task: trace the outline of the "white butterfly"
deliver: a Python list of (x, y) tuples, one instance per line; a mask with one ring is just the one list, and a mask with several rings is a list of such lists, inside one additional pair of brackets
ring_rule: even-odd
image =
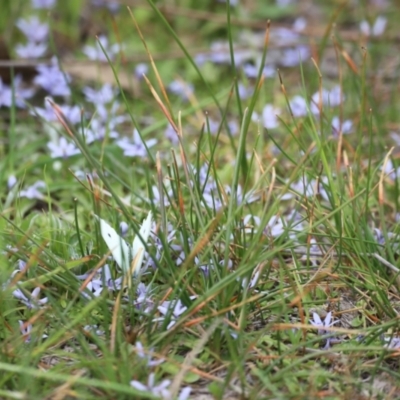
[(140, 236), (138, 234), (133, 241), (132, 246), (129, 246), (125, 241), (107, 222), (95, 215), (95, 217), (99, 220), (100, 224), (101, 234), (104, 240), (111, 252), (117, 264), (127, 276), (132, 275), (136, 276), (139, 272), (142, 264), (145, 250), (145, 244), (148, 240), (150, 234), (152, 222), (152, 213), (150, 211), (147, 217), (143, 222), (139, 230)]

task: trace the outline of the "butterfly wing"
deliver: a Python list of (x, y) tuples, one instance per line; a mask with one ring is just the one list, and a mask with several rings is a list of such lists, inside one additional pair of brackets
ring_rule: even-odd
[(147, 243), (151, 231), (152, 219), (152, 215), (151, 210), (147, 217), (143, 222), (139, 230), (139, 234), (135, 238), (132, 245), (132, 256), (133, 262), (132, 260), (131, 270), (133, 275), (137, 275), (140, 270), (145, 252), (145, 243)]
[(126, 273), (129, 271), (130, 259), (131, 255), (130, 249), (128, 245), (123, 238), (119, 236), (115, 230), (106, 222), (102, 219), (96, 216), (100, 223), (101, 234), (104, 240), (112, 254), (118, 266)]

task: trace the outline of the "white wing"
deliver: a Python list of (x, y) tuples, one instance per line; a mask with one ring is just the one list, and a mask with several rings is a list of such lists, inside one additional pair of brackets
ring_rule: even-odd
[(152, 219), (152, 215), (151, 210), (147, 217), (143, 222), (139, 230), (140, 235), (143, 240), (143, 243), (138, 234), (135, 238), (132, 245), (132, 267), (131, 265), (133, 275), (137, 275), (139, 272), (142, 264), (145, 251), (145, 243), (147, 243), (151, 231)]
[(131, 252), (129, 247), (122, 237), (120, 237), (114, 229), (106, 222), (102, 219), (97, 216), (95, 217), (99, 219), (100, 223), (101, 234), (104, 240), (112, 254), (118, 266), (126, 273), (131, 269), (129, 268), (131, 256)]

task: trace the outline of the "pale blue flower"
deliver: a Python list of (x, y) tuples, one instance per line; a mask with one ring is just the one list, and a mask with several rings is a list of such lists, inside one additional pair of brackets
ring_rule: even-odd
[(341, 93), (341, 88), (338, 86), (336, 86), (330, 90), (324, 88), (320, 91), (313, 94), (310, 104), (310, 109), (313, 114), (319, 114), (320, 111), (319, 108), (320, 103), (327, 106), (334, 107), (339, 106), (343, 99), (343, 102), (345, 98)]
[(194, 91), (194, 86), (181, 80), (173, 80), (168, 86), (168, 90), (170, 91), (184, 100), (187, 100), (193, 95)]
[(31, 340), (31, 336), (30, 334), (32, 330), (32, 324), (28, 324), (25, 322), (21, 320), (18, 320), (21, 333), (24, 337), (24, 341), (25, 343), (29, 343)]
[(151, 349), (147, 351), (145, 351), (143, 346), (140, 341), (137, 341), (135, 345), (136, 349), (136, 352), (139, 357), (145, 360), (146, 360), (147, 367), (151, 368), (159, 365), (165, 361), (165, 359), (161, 358), (153, 360), (152, 358), (153, 356), (153, 350)]
[(306, 100), (302, 96), (298, 95), (295, 95), (289, 102), (290, 109), (294, 117), (302, 117), (307, 115), (308, 111), (307, 107), (308, 107)]
[(279, 108), (277, 108), (270, 104), (266, 104), (268, 105), (265, 105), (262, 111), (261, 122), (263, 127), (267, 129), (274, 129), (278, 127), (279, 125), (279, 120), (277, 116), (281, 112)]
[(120, 233), (122, 237), (125, 237), (127, 235), (129, 228), (129, 226), (125, 221), (121, 221), (123, 222), (120, 222), (119, 227)]
[(91, 0), (92, 5), (93, 5), (100, 8), (101, 7), (106, 8), (113, 13), (115, 13), (119, 11), (121, 5), (120, 5), (118, 1), (112, 0)]
[(389, 337), (384, 337), (384, 341), (385, 341), (384, 347), (385, 347), (392, 350), (399, 350), (400, 348), (400, 337), (391, 337), (387, 336)]
[(158, 321), (163, 321), (165, 316), (169, 315), (170, 317), (170, 321), (167, 327), (167, 331), (168, 330), (173, 326), (174, 326), (179, 316), (184, 313), (187, 309), (187, 307), (183, 305), (183, 304), (179, 298), (178, 300), (174, 301), (165, 301), (157, 308), (158, 310), (164, 317), (162, 317), (155, 320)]
[(136, 308), (146, 314), (151, 313), (154, 308), (154, 302), (151, 298), (151, 289), (150, 285), (146, 286), (144, 283), (140, 282), (137, 286), (136, 293), (137, 297), (133, 303)]
[(328, 312), (324, 320), (325, 321), (322, 321), (319, 315), (315, 312), (313, 312), (313, 319), (310, 319), (310, 323), (314, 326), (320, 328), (319, 330), (318, 328), (318, 334), (321, 335), (326, 333), (326, 330), (322, 329), (323, 328), (330, 327), (332, 324), (332, 312)]
[(341, 121), (339, 117), (335, 116), (336, 117), (333, 117), (331, 122), (332, 130), (332, 135), (334, 136), (338, 136), (340, 132), (343, 134), (347, 134), (351, 133), (353, 128), (353, 124), (352, 121), (348, 120)]
[[(339, 322), (339, 320), (334, 321), (332, 318), (332, 312), (328, 312), (323, 322), (320, 317), (317, 313), (313, 312), (313, 317), (314, 318), (310, 319), (310, 323), (315, 327), (319, 328), (317, 332), (318, 332), (318, 335), (323, 335), (329, 333), (330, 331), (323, 328), (329, 328), (333, 326), (335, 324)], [(331, 341), (329, 340), (332, 338), (328, 338), (324, 349), (328, 349), (330, 346)]]
[(138, 381), (134, 380), (130, 381), (130, 385), (137, 390), (147, 392), (159, 397), (164, 400), (165, 399), (170, 399), (171, 395), (168, 389), (172, 381), (166, 379), (156, 386), (155, 381), (155, 374), (151, 373), (148, 378), (147, 386)]
[(147, 156), (147, 152), (146, 145), (148, 149), (153, 146), (158, 142), (155, 138), (143, 142), (140, 136), (138, 131), (134, 128), (133, 137), (130, 139), (125, 137), (116, 141), (116, 144), (122, 149), (125, 156), (132, 157), (138, 157), (142, 158)]
[(173, 127), (169, 122), (164, 132), (165, 137), (174, 145), (178, 145), (179, 143), (179, 139), (178, 135)]
[(68, 85), (70, 83), (71, 79), (69, 75), (62, 72), (58, 66), (57, 59), (53, 57), (52, 61), (50, 65), (40, 65), (37, 67), (38, 75), (34, 79), (34, 83), (40, 86), (45, 90), (52, 96), (70, 96), (70, 89)]
[(49, 9), (54, 7), (56, 3), (57, 0), (31, 0), (33, 8), (40, 9)]
[(15, 51), (18, 56), (18, 57), (26, 59), (34, 59), (43, 57), (46, 53), (47, 49), (47, 44), (43, 43), (38, 43), (30, 41), (23, 45), (21, 44), (16, 44)]
[[(110, 60), (114, 60), (116, 55), (121, 51), (121, 45), (117, 44), (110, 45), (107, 37), (103, 35), (98, 37), (98, 42), (93, 46), (88, 45), (84, 46), (82, 51), (89, 59), (104, 62), (108, 62), (107, 58), (105, 54), (106, 54)], [(103, 51), (104, 48), (104, 53)]]
[(118, 132), (114, 128), (111, 119), (109, 126), (104, 123), (98, 119), (92, 119), (89, 127), (84, 130), (84, 137), (87, 144), (89, 144), (95, 141), (100, 141), (104, 140), (106, 136), (114, 139), (119, 137)]
[(39, 299), (39, 295), (41, 290), (40, 287), (36, 287), (28, 297), (23, 293), (21, 289), (17, 289), (12, 292), (13, 296), (19, 300), (24, 304), (30, 309), (36, 309), (43, 305), (47, 303), (48, 299), (45, 297), (41, 299)]
[(28, 19), (19, 19), (16, 24), (17, 26), (24, 34), (29, 41), (34, 42), (40, 43), (41, 42), (46, 41), (49, 33), (49, 27), (46, 23), (41, 23), (37, 16), (32, 16)]
[(10, 175), (8, 178), (7, 182), (7, 186), (9, 190), (13, 188), (17, 182), (17, 178), (14, 175)]
[(138, 63), (135, 68), (134, 73), (136, 77), (136, 78), (141, 79), (144, 77), (142, 76), (147, 74), (149, 69), (148, 64), (144, 63)]
[[(44, 108), (35, 107), (33, 114), (37, 114), (40, 117), (49, 122), (55, 122), (59, 120), (49, 100), (53, 101), (51, 97), (46, 97), (44, 104)], [(75, 125), (81, 122), (82, 116), (82, 109), (78, 106), (63, 105), (59, 105), (60, 110), (61, 109), (62, 113), (65, 117), (71, 124)]]
[(45, 182), (41, 181), (37, 181), (37, 182), (30, 186), (20, 192), (20, 197), (25, 197), (29, 199), (43, 199), (43, 194), (37, 189), (45, 188), (46, 186)]
[[(259, 70), (259, 66), (254, 65), (249, 63), (243, 65), (242, 69), (247, 78), (254, 79), (258, 77)], [(262, 75), (267, 78), (270, 77), (274, 77), (276, 73), (276, 68), (273, 66), (268, 64), (264, 66), (262, 70)]]
[[(147, 385), (141, 383), (141, 382), (134, 380), (131, 381), (130, 384), (132, 387), (140, 391), (146, 392), (158, 397), (162, 400), (173, 400), (172, 394), (168, 388), (171, 384), (171, 380), (163, 380), (160, 384), (156, 385), (155, 380), (155, 374), (151, 373), (148, 378)], [(177, 400), (185, 400), (189, 399), (191, 391), (190, 387), (183, 388), (178, 396)]]
[(280, 61), (281, 65), (285, 66), (286, 67), (293, 67), (298, 65), (301, 63), (305, 62), (310, 56), (310, 50), (308, 46), (304, 45), (298, 45), (297, 47), (285, 49), (279, 61)]
[(100, 104), (107, 104), (111, 102), (116, 97), (117, 91), (113, 88), (111, 84), (106, 83), (99, 89), (94, 89), (90, 87), (83, 87), (83, 92), (87, 101), (97, 105)]
[[(26, 88), (22, 80), (22, 76), (18, 74), (14, 79), (13, 84), (14, 88), (3, 83), (0, 76), (0, 108), (3, 106), (11, 108), (14, 102), (17, 107), (24, 108), (25, 104), (24, 100), (31, 98), (35, 93), (35, 88)], [(14, 99), (13, 98), (13, 89), (14, 91)]]
[(51, 151), (50, 156), (53, 158), (63, 158), (65, 159), (72, 156), (76, 155), (80, 153), (80, 151), (73, 142), (68, 142), (65, 137), (61, 137), (60, 139), (59, 137), (58, 143), (56, 143), (52, 141), (47, 144), (47, 146), (50, 150)]

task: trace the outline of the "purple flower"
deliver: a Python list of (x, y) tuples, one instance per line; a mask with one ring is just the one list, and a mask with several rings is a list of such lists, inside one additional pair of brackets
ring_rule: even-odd
[(156, 386), (155, 381), (155, 374), (151, 373), (148, 378), (147, 386), (133, 379), (130, 383), (131, 386), (137, 390), (147, 392), (159, 397), (164, 400), (165, 399), (171, 399), (171, 394), (167, 388), (170, 386), (171, 382), (170, 380), (165, 380)]
[(229, 122), (228, 120), (228, 126), (231, 134), (233, 135), (237, 135), (239, 132), (239, 127), (238, 123), (234, 120), (230, 120)]
[[(25, 104), (23, 100), (31, 98), (35, 94), (35, 90), (32, 88), (25, 88), (22, 79), (21, 75), (17, 75), (13, 82), (14, 87), (15, 103), (16, 107), (24, 108)], [(10, 108), (13, 104), (13, 88), (7, 85), (2, 82), (0, 77), (0, 107), (3, 106)]]
[[(161, 197), (160, 192), (157, 186), (152, 186), (153, 202), (157, 205), (161, 203)], [(168, 206), (170, 205), (169, 198), (173, 196), (173, 193), (171, 189), (166, 192), (168, 193), (162, 193), (164, 194), (163, 199), (164, 206)]]
[(43, 199), (43, 194), (37, 189), (43, 188), (47, 187), (46, 186), (45, 182), (41, 181), (37, 181), (37, 182), (30, 186), (20, 192), (20, 197), (25, 197), (29, 199)]
[(83, 330), (89, 333), (94, 333), (98, 336), (101, 336), (105, 334), (105, 331), (98, 328), (98, 325), (85, 325), (83, 328)]
[(31, 340), (31, 336), (30, 334), (32, 330), (32, 324), (28, 324), (25, 322), (21, 320), (18, 320), (21, 333), (24, 337), (24, 341), (25, 343), (29, 343)]
[(146, 360), (147, 367), (151, 368), (159, 365), (165, 361), (163, 358), (154, 360), (152, 360), (153, 352), (153, 350), (151, 349), (145, 352), (143, 346), (140, 341), (137, 341), (135, 345), (136, 347), (136, 351), (138, 356), (143, 359)]
[(57, 62), (57, 58), (53, 57), (51, 65), (40, 65), (37, 67), (38, 75), (34, 79), (34, 83), (40, 86), (45, 90), (52, 96), (70, 96), (70, 89), (68, 85), (71, 79), (68, 74), (64, 74), (60, 69)]
[(169, 122), (164, 132), (165, 137), (174, 145), (178, 145), (179, 144), (179, 140), (178, 135), (175, 130)]
[(51, 152), (50, 156), (53, 158), (63, 158), (65, 159), (69, 157), (73, 156), (77, 154), (80, 154), (80, 151), (73, 142), (69, 142), (65, 139), (67, 138), (61, 137), (58, 142), (59, 143), (52, 142), (48, 142), (47, 146), (50, 150)]
[(340, 105), (342, 100), (344, 100), (344, 96), (342, 97), (340, 86), (336, 86), (330, 90), (324, 88), (320, 91), (313, 94), (310, 104), (310, 109), (313, 114), (319, 114), (320, 110), (319, 111), (319, 107), (320, 101), (323, 105), (327, 105), (331, 107), (335, 107)]
[[(243, 193), (243, 191), (241, 185), (238, 185), (237, 190), (236, 197), (237, 195), (237, 200), (238, 204), (242, 204), (243, 202), (247, 204), (253, 203), (259, 199), (259, 196), (254, 194), (253, 190), (246, 193)], [(231, 186), (225, 186), (225, 191), (228, 196), (230, 195), (231, 191)]]
[(210, 193), (215, 190), (217, 189), (217, 185), (214, 179), (210, 174), (210, 168), (207, 164), (203, 164), (203, 165), (198, 171), (194, 168), (194, 174), (195, 174), (200, 185), (200, 189), (203, 190), (203, 185), (204, 187), (205, 185), (204, 190), (206, 193)]
[[(45, 120), (49, 122), (54, 122), (59, 121), (56, 114), (48, 99), (52, 100), (50, 97), (45, 100), (44, 104), (44, 108), (34, 107), (34, 113)], [(81, 122), (81, 116), (82, 114), (79, 106), (59, 105), (60, 108), (63, 114), (70, 123), (74, 125)]]
[(100, 8), (101, 7), (106, 8), (113, 13), (115, 13), (119, 11), (120, 5), (117, 1), (113, 0), (91, 0), (92, 5), (93, 5)]
[(105, 104), (109, 103), (113, 100), (116, 95), (116, 92), (110, 84), (105, 84), (98, 90), (94, 89), (90, 87), (85, 87), (83, 88), (83, 92), (87, 101), (97, 105), (100, 104)]
[(33, 8), (40, 9), (49, 9), (55, 6), (56, 0), (31, 0)]
[(275, 215), (271, 217), (271, 218), (264, 229), (264, 233), (268, 236), (273, 237), (278, 237), (284, 233), (287, 228), (286, 224), (282, 221), (282, 218), (277, 215)]
[[(73, 105), (75, 106), (67, 105), (61, 105), (59, 106), (62, 112), (65, 117), (71, 124), (75, 125), (81, 123), (82, 117), (82, 110), (79, 106)], [(53, 109), (53, 114), (55, 114), (54, 111)], [(46, 103), (50, 104), (48, 101)], [(52, 109), (51, 105), (50, 106)]]
[[(155, 265), (154, 259), (161, 261), (164, 250), (164, 246), (160, 238), (156, 232), (156, 225), (154, 222), (151, 230), (150, 239), (152, 243), (152, 247), (156, 249), (156, 253), (152, 258), (146, 251), (146, 259), (147, 261), (146, 268), (150, 267), (154, 269), (156, 268), (156, 263)], [(166, 242), (172, 249), (177, 251), (181, 251), (181, 246), (171, 245), (171, 242), (175, 239), (176, 231), (174, 230), (172, 225), (168, 224), (167, 229), (167, 233)]]
[[(31, 340), (32, 324), (26, 324), (28, 323), (21, 320), (18, 320), (21, 333), (23, 335), (25, 344), (26, 343), (29, 343)], [(46, 338), (49, 336), (43, 333), (42, 338)]]
[(238, 91), (240, 99), (244, 100), (252, 96), (253, 94), (254, 89), (250, 87), (245, 86), (243, 83), (239, 83), (238, 86)]
[(284, 233), (289, 231), (289, 238), (295, 238), (295, 232), (302, 231), (304, 230), (302, 220), (300, 215), (293, 210), (290, 214), (284, 217), (279, 215), (275, 215), (271, 217), (264, 229), (264, 233), (268, 236), (274, 237), (278, 237)]
[(150, 285), (146, 286), (144, 283), (140, 282), (137, 287), (136, 293), (137, 297), (133, 304), (136, 308), (140, 310), (144, 313), (146, 314), (150, 313), (153, 309), (154, 307), (154, 303), (151, 298), (151, 290)]
[(308, 112), (307, 106), (307, 102), (306, 101), (302, 96), (296, 95), (290, 100), (289, 105), (292, 113), (294, 117), (299, 117), (306, 116)]
[[(323, 328), (327, 328), (332, 327), (335, 323), (339, 322), (339, 320), (333, 321), (332, 318), (332, 312), (328, 312), (323, 322), (320, 317), (317, 313), (313, 312), (313, 319), (310, 319), (310, 323), (315, 327), (319, 328), (318, 331), (318, 335), (323, 335), (330, 332)], [(336, 343), (338, 339), (332, 338), (327, 338), (326, 343), (324, 347), (325, 350), (330, 348), (331, 343)]]
[(19, 300), (24, 304), (30, 309), (35, 309), (47, 303), (48, 300), (47, 297), (40, 299), (38, 297), (40, 293), (40, 287), (36, 287), (28, 297), (23, 293), (21, 289), (17, 289), (13, 291), (13, 296)]
[(400, 348), (400, 337), (384, 337), (384, 341), (385, 341), (384, 347), (385, 347), (392, 350), (399, 350)]
[[(291, 189), (296, 192), (303, 196), (307, 197), (311, 197), (319, 195), (325, 200), (329, 201), (329, 197), (322, 183), (327, 183), (327, 177), (325, 176), (318, 182), (319, 184), (317, 186), (317, 181), (314, 179), (309, 180), (307, 177), (301, 178), (299, 181), (295, 182), (291, 185)], [(294, 197), (293, 193), (289, 193), (284, 195), (283, 200), (287, 200)]]
[(220, 199), (219, 194), (217, 191), (209, 192), (204, 191), (202, 199), (202, 203), (214, 210), (219, 211), (224, 205), (223, 201)]
[(307, 25), (307, 21), (306, 19), (302, 17), (297, 17), (292, 26), (292, 28), (295, 32), (299, 32), (303, 31), (306, 27)]
[(247, 214), (243, 219), (243, 224), (245, 228), (244, 230), (246, 233), (250, 233), (254, 232), (255, 228), (260, 226), (261, 220), (259, 217), (252, 214)]
[[(229, 2), (230, 6), (234, 7), (238, 5), (239, 4), (239, 0), (230, 0)], [(223, 3), (227, 3), (227, 0), (218, 0), (218, 2)]]
[(16, 24), (17, 26), (24, 34), (30, 42), (36, 42), (38, 43), (43, 42), (48, 39), (49, 28), (47, 24), (41, 23), (37, 16), (32, 16), (28, 19), (19, 19)]
[(216, 41), (211, 44), (210, 48), (211, 52), (208, 56), (208, 59), (212, 62), (216, 64), (230, 64), (231, 60), (231, 59), (229, 51), (229, 45), (227, 42), (223, 41)]
[(280, 46), (286, 45), (293, 45), (297, 43), (298, 43), (299, 38), (299, 34), (293, 30), (289, 28), (282, 27), (278, 27), (271, 30), (271, 39), (279, 43)]
[[(160, 398), (160, 400), (173, 400), (173, 395), (168, 389), (171, 384), (171, 380), (163, 380), (160, 384), (156, 385), (155, 382), (155, 374), (151, 373), (148, 378), (147, 386), (138, 381), (134, 380), (130, 381), (130, 385), (137, 390), (149, 393)], [(190, 387), (186, 387), (181, 390), (177, 400), (187, 400), (190, 395), (191, 389)]]
[(98, 119), (93, 119), (91, 122), (89, 127), (84, 130), (84, 135), (87, 145), (95, 141), (102, 141), (107, 136), (113, 138), (118, 138), (119, 136), (118, 132), (114, 130), (112, 126), (106, 126), (103, 122)]
[(194, 92), (194, 88), (192, 84), (187, 83), (181, 80), (175, 80), (168, 85), (168, 90), (172, 92), (174, 94), (178, 96), (183, 100), (187, 100), (192, 96)]
[(133, 139), (129, 139), (125, 137), (116, 141), (116, 144), (122, 149), (125, 156), (132, 157), (147, 157), (147, 152), (146, 145), (148, 149), (153, 146), (157, 143), (157, 139), (151, 139), (147, 141), (143, 142), (140, 136), (138, 131), (134, 128)]
[(336, 321), (332, 320), (332, 312), (328, 312), (323, 322), (320, 317), (317, 313), (313, 312), (313, 319), (310, 319), (310, 323), (315, 327), (319, 328), (318, 331), (318, 335), (322, 335), (326, 333), (327, 333), (326, 328), (332, 327), (335, 323), (339, 322), (338, 320)]
[(16, 45), (15, 50), (18, 57), (26, 59), (34, 59), (39, 58), (44, 56), (47, 50), (47, 44), (43, 43), (38, 43), (30, 41), (29, 41), (24, 45), (20, 44)]
[[(83, 52), (89, 59), (103, 62), (107, 62), (107, 58), (105, 54), (106, 54), (110, 60), (114, 60), (116, 55), (118, 54), (121, 49), (119, 44), (110, 45), (106, 36), (103, 35), (98, 37), (98, 42), (96, 42), (95, 46), (91, 46), (87, 45), (83, 47)], [(105, 51), (103, 53), (102, 47)]]
[(135, 68), (134, 73), (137, 79), (141, 79), (144, 77), (142, 76), (147, 74), (149, 69), (148, 64), (144, 63), (138, 63)]
[(194, 59), (196, 63), (199, 67), (206, 63), (206, 62), (210, 60), (210, 58), (207, 54), (201, 53), (199, 53), (195, 55)]
[(96, 108), (95, 112), (99, 119), (106, 125), (110, 127), (110, 129), (114, 128), (115, 126), (124, 122), (128, 119), (125, 115), (116, 115), (116, 114), (120, 107), (120, 103), (114, 99), (111, 104), (107, 105), (100, 103), (96, 104)]
[[(248, 63), (244, 65), (243, 65), (242, 69), (247, 78), (253, 79), (257, 78), (259, 71), (259, 66), (256, 66)], [(265, 65), (262, 71), (262, 75), (265, 77), (274, 77), (276, 72), (275, 67), (271, 65)]]
[(215, 135), (217, 134), (220, 128), (220, 123), (210, 118), (208, 118), (208, 121), (205, 121), (205, 131), (208, 132), (209, 130), (210, 134)]
[(279, 7), (287, 7), (293, 4), (294, 2), (294, 0), (276, 0), (276, 5)]
[(252, 273), (250, 281), (249, 281), (248, 277), (243, 278), (241, 281), (242, 288), (246, 288), (250, 289), (254, 288), (257, 284), (260, 276), (260, 270), (259, 268), (255, 268)]
[(8, 178), (7, 182), (7, 186), (9, 190), (13, 188), (17, 182), (17, 180), (15, 176), (14, 175), (10, 175)]
[(263, 109), (261, 121), (263, 126), (267, 129), (274, 129), (278, 127), (279, 125), (279, 121), (277, 117), (280, 113), (280, 109), (276, 108), (272, 105), (270, 104), (266, 104)]
[(332, 130), (332, 135), (334, 136), (338, 136), (340, 132), (343, 134), (347, 134), (351, 133), (353, 126), (352, 121), (348, 120), (342, 121), (338, 118), (340, 117), (335, 116), (332, 120), (331, 122)]
[(120, 233), (122, 237), (125, 237), (127, 234), (129, 229), (129, 225), (126, 222), (122, 221), (121, 223), (120, 221), (119, 227)]
[(285, 49), (282, 56), (280, 60), (281, 64), (286, 67), (291, 67), (296, 66), (300, 63), (304, 62), (310, 55), (310, 50), (308, 46), (304, 45), (299, 45), (292, 49)]
[[(122, 286), (122, 277), (115, 279), (112, 278), (111, 272), (108, 264), (105, 264), (104, 267), (100, 268), (95, 274), (89, 282), (86, 287), (86, 291), (89, 291), (95, 297), (101, 296), (102, 291), (106, 288), (110, 291), (121, 290)], [(77, 279), (83, 280), (87, 279), (91, 272), (89, 272), (83, 275), (76, 275)], [(90, 299), (92, 297), (86, 292), (82, 292), (83, 297)]]
[(187, 307), (183, 305), (180, 299), (176, 300), (178, 301), (164, 301), (159, 307), (158, 305), (158, 310), (164, 317), (157, 318), (155, 321), (163, 321), (165, 316), (170, 315), (170, 321), (167, 327), (167, 331), (168, 330), (173, 326), (174, 326), (179, 316), (184, 313), (187, 309)]

